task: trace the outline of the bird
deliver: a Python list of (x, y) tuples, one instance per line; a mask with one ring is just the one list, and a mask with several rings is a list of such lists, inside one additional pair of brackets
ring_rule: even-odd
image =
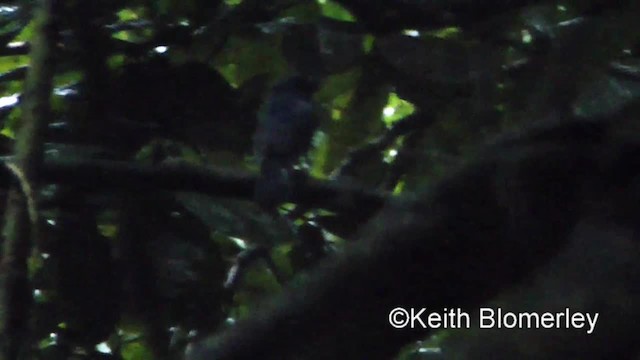
[(318, 126), (319, 122), (315, 105), (313, 99), (313, 94), (318, 90), (318, 81), (299, 75), (293, 75), (275, 84), (266, 100), (263, 104), (258, 114), (258, 124), (253, 138), (254, 146), (254, 154), (260, 169), (260, 174), (256, 182), (254, 193), (254, 199), (264, 210), (273, 210), (278, 205), (290, 199), (295, 185), (295, 177), (294, 170), (296, 165), (300, 164), (300, 158), (307, 153), (311, 145), (313, 136)]

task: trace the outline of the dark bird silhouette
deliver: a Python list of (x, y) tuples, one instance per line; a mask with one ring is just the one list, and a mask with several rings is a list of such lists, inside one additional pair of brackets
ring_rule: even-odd
[(271, 94), (265, 102), (259, 114), (258, 124), (254, 138), (254, 147), (256, 158), (260, 166), (260, 176), (256, 183), (254, 196), (257, 203), (266, 210), (272, 210), (279, 204), (285, 202), (291, 198), (295, 180), (294, 167), (300, 163), (301, 156), (305, 155), (309, 149), (313, 135), (318, 125), (318, 119), (312, 97), (318, 85), (315, 81), (299, 76), (292, 76), (276, 84), (273, 88)]

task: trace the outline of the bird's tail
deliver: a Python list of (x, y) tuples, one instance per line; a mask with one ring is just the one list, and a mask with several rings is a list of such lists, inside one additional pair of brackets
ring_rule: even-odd
[(293, 186), (291, 173), (292, 169), (290, 162), (285, 159), (273, 157), (262, 159), (260, 173), (260, 177), (257, 179), (254, 191), (254, 199), (260, 206), (266, 210), (273, 210), (276, 206), (285, 202), (290, 199)]

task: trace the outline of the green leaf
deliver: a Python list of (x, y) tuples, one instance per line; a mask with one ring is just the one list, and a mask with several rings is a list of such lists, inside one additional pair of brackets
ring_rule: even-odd
[(383, 110), (383, 120), (386, 126), (388, 127), (392, 125), (399, 120), (408, 116), (415, 112), (415, 106), (411, 103), (400, 98), (399, 98), (397, 94), (393, 92), (389, 94), (389, 99), (387, 104)]
[(145, 360), (149, 359), (149, 360), (153, 359), (153, 353), (144, 345), (138, 342), (133, 342), (123, 346), (121, 353), (123, 360)]
[(354, 16), (345, 8), (339, 4), (333, 1), (329, 0), (318, 0), (318, 2), (321, 6), (322, 14), (327, 17), (342, 21), (354, 22), (355, 20)]

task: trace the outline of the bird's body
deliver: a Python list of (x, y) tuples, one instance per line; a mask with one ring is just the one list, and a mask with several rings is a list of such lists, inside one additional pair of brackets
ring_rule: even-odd
[(316, 88), (316, 84), (299, 76), (294, 76), (279, 83), (273, 87), (271, 94), (263, 106), (258, 119), (258, 125), (254, 138), (254, 149), (257, 160), (260, 166), (260, 176), (256, 183), (255, 198), (259, 205), (266, 209), (271, 209), (290, 198), (293, 185), (292, 171), (309, 149), (313, 135), (318, 125), (318, 121), (312, 96)]

